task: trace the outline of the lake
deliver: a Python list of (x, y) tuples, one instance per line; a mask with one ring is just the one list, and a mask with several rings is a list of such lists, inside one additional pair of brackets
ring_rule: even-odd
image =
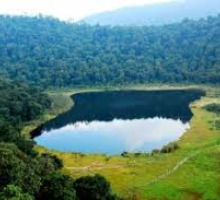
[(69, 152), (93, 153), (110, 154), (108, 155), (120, 154), (125, 151), (130, 152), (150, 152), (154, 149), (159, 149), (170, 142), (177, 140), (190, 128), (189, 122), (193, 115), (189, 107), (190, 103), (200, 98), (204, 93), (197, 90), (176, 90), (172, 91), (126, 91), (98, 92), (82, 93), (73, 95), (74, 105), (72, 109), (43, 125), (31, 133), (37, 144), (51, 149)]

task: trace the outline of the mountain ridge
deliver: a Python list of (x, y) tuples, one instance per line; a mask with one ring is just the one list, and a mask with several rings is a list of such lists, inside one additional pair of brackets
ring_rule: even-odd
[(146, 26), (140, 27), (123, 27), (92, 26), (84, 24), (70, 24), (51, 18), (47, 18), (37, 17), (33, 18), (21, 17), (0, 17), (0, 54), (0, 75), (13, 79), (30, 83), (36, 86), (51, 87), (95, 86), (130, 84), (153, 83), (220, 83), (220, 40), (219, 36), (220, 24), (220, 15), (217, 17), (210, 17), (206, 19), (197, 21), (188, 20), (170, 25), (150, 27)]
[(99, 25), (121, 26), (125, 25), (126, 26), (132, 26), (137, 25), (135, 26), (152, 25), (161, 25), (173, 23), (182, 21), (184, 18), (195, 19), (205, 18), (208, 16), (214, 16), (220, 13), (220, 0), (209, 0), (211, 1), (203, 0), (187, 0), (183, 1), (179, 1), (175, 1), (166, 3), (155, 4), (142, 6), (138, 6), (123, 8), (112, 11), (104, 12), (92, 15), (85, 18), (80, 22), (87, 23), (92, 25), (101, 24)]

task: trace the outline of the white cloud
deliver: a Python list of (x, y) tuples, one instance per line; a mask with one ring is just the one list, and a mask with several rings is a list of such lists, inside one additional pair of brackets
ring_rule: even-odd
[(26, 14), (31, 14), (35, 15), (40, 13), (57, 17), (64, 20), (71, 19), (78, 20), (84, 17), (98, 12), (107, 11), (123, 7), (138, 5), (150, 4), (162, 2), (168, 2), (173, 0), (0, 0), (0, 14), (11, 14), (15, 15)]
[[(98, 153), (103, 153), (108, 150), (106, 148), (103, 144), (107, 144), (111, 147), (117, 146), (119, 141), (120, 145), (121, 153), (123, 150), (128, 151), (139, 151), (154, 148), (160, 148), (164, 145), (171, 141), (178, 140), (189, 127), (190, 127), (188, 123), (184, 123), (179, 120), (168, 119), (155, 117), (155, 118), (142, 119), (126, 120), (115, 119), (110, 122), (106, 122), (94, 121), (89, 123), (83, 122), (78, 122), (74, 124), (70, 124), (63, 127), (59, 129), (54, 130), (46, 131), (39, 137), (35, 139), (39, 145), (45, 146), (50, 148), (59, 150), (63, 150), (67, 147), (66, 151), (85, 151), (85, 144), (88, 144), (87, 148), (91, 148), (97, 153), (97, 149), (102, 148), (102, 152)], [(74, 149), (77, 145), (78, 149)]]

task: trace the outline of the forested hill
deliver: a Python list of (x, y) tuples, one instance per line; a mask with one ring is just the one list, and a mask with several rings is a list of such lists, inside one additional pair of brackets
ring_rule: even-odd
[(123, 8), (116, 10), (95, 14), (84, 19), (82, 21), (92, 25), (100, 24), (101, 25), (109, 25), (114, 26), (118, 25), (125, 26), (123, 25), (129, 26), (133, 25), (137, 26), (146, 25), (159, 25), (172, 23), (179, 22), (185, 18), (194, 19), (198, 19), (203, 18), (209, 16), (214, 16), (220, 13), (220, 0), (171, 0), (170, 2), (166, 2), (148, 5)]
[(0, 200), (83, 200), (87, 200), (89, 196), (91, 200), (97, 199), (100, 195), (104, 199), (119, 200), (119, 198), (112, 193), (109, 182), (103, 177), (99, 175), (82, 177), (75, 180), (69, 176), (62, 174), (61, 169), (63, 166), (63, 162), (54, 155), (45, 153), (39, 153), (34, 149), (35, 143), (34, 141), (27, 139), (25, 135), (21, 134), (21, 130), (23, 129), (27, 122), (41, 118), (45, 112), (53, 106), (50, 97), (45, 94), (39, 89), (30, 87), (25, 84), (7, 80), (0, 77), (0, 160)]
[(158, 82), (187, 83), (220, 83), (220, 16), (197, 21), (184, 20), (182, 23), (157, 27), (109, 27), (69, 24), (50, 18), (34, 17), (36, 18), (0, 16), (0, 74), (9, 78), (23, 80), (35, 85), (39, 85), (49, 87), (63, 87), (83, 85), (104, 85)]

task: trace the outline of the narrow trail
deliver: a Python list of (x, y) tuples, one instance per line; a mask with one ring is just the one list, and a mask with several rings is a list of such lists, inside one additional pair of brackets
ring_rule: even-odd
[(107, 166), (103, 164), (98, 164), (100, 165), (92, 165), (81, 167), (64, 167), (69, 170), (80, 171), (90, 171), (95, 170), (110, 169), (115, 169), (123, 167), (128, 167), (135, 166), (135, 164), (125, 164), (111, 165)]
[(182, 166), (192, 158), (199, 154), (200, 152), (201, 151), (196, 151), (198, 152), (195, 152), (184, 158), (176, 164), (173, 168), (169, 169), (163, 174), (159, 176), (158, 176), (153, 180), (148, 182), (143, 186), (148, 186), (158, 182), (159, 181), (166, 178), (171, 175), (175, 172)]

